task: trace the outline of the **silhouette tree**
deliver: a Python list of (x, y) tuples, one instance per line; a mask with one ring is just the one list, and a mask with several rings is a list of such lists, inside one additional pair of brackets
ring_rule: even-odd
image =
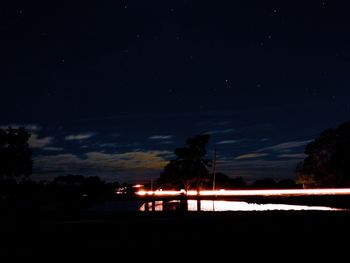
[(210, 163), (211, 160), (205, 159), (206, 151), (206, 146), (209, 140), (210, 135), (198, 135), (194, 137), (187, 139), (186, 143), (188, 147), (176, 148), (174, 152), (176, 156), (176, 159), (172, 160), (166, 165), (157, 182), (161, 187), (166, 188), (179, 188), (187, 190), (191, 188), (199, 189), (202, 185), (211, 180), (207, 167)]
[(271, 189), (276, 188), (277, 184), (275, 180), (271, 178), (265, 178), (263, 179), (259, 179), (253, 182), (252, 186), (253, 188), (262, 189)]
[[(244, 188), (246, 187), (246, 183), (242, 177), (239, 177), (231, 178), (225, 174), (220, 172), (219, 172), (217, 173), (216, 174), (215, 183), (217, 188), (231, 188), (229, 189), (236, 188), (240, 188), (238, 189)], [(212, 185), (208, 185), (208, 189), (210, 186)]]
[(297, 183), (302, 184), (304, 188), (309, 187), (350, 187), (350, 122), (346, 122), (335, 129), (329, 129), (322, 132), (319, 138), (317, 138), (306, 146), (305, 153), (307, 156), (303, 162), (298, 165), (297, 170)]
[(296, 180), (288, 179), (284, 179), (280, 180), (277, 184), (277, 188), (284, 189), (289, 189), (298, 188), (298, 186), (295, 181)]
[(66, 195), (87, 195), (91, 196), (102, 195), (107, 192), (107, 186), (104, 181), (103, 181), (97, 176), (84, 177), (83, 175), (67, 175), (65, 176), (61, 176), (55, 177), (52, 183), (58, 192), (62, 193)]
[(5, 178), (14, 178), (22, 176), (27, 177), (31, 174), (32, 170), (32, 154), (28, 144), (28, 139), (30, 138), (30, 134), (23, 128), (13, 129), (12, 127), (7, 129), (0, 129), (0, 177)]

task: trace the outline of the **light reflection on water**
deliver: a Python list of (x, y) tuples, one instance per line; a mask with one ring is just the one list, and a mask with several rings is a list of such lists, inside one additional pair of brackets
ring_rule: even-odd
[(174, 200), (170, 201), (161, 201), (147, 202), (142, 205), (139, 209), (139, 211), (173, 211), (177, 210), (194, 211), (260, 211), (283, 210), (285, 211), (290, 210), (301, 210), (324, 211), (340, 211), (344, 209), (342, 209), (320, 206), (293, 205), (283, 204), (265, 204), (249, 203), (241, 201), (234, 201), (212, 200)]

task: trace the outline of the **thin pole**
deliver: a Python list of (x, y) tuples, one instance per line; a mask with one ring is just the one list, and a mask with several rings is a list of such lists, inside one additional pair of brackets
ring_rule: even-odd
[(216, 149), (214, 149), (213, 165), (213, 191), (215, 191), (215, 187), (216, 173)]

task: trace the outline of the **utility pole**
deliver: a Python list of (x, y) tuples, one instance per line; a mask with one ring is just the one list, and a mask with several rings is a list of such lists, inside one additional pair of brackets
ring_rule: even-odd
[(213, 191), (215, 191), (215, 187), (216, 173), (216, 149), (214, 149), (213, 165)]

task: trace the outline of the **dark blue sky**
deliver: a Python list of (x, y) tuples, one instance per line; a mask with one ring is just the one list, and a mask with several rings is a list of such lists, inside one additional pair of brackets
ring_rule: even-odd
[(349, 120), (350, 108), (350, 33), (349, 4), (344, 1), (143, 1), (15, 1), (5, 4), (0, 12), (0, 75), (1, 99), (0, 108), (0, 123), (3, 127), (25, 125), (32, 133), (31, 143), (34, 153), (34, 178), (48, 179), (69, 173), (100, 176), (107, 180), (129, 181), (147, 181), (158, 176), (166, 161), (171, 158), (174, 148), (183, 146), (186, 138), (202, 133), (210, 133), (209, 157), (215, 147), (219, 153), (218, 170), (233, 176), (243, 176), (247, 181), (267, 177), (278, 179), (293, 178), (295, 165), (304, 157), (302, 153), (306, 144), (323, 130)]

